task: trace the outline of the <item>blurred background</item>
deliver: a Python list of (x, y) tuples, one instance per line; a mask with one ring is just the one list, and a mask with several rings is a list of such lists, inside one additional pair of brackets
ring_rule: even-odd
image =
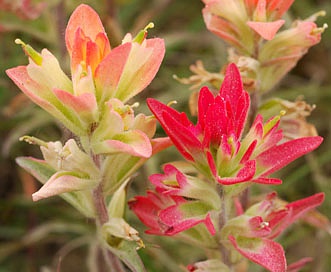
[[(126, 32), (130, 32), (134, 35), (151, 21), (155, 23), (155, 28), (150, 30), (148, 36), (165, 38), (166, 56), (156, 77), (150, 86), (139, 96), (140, 106), (136, 111), (148, 112), (144, 101), (146, 97), (153, 97), (167, 103), (171, 100), (177, 100), (176, 108), (188, 112), (188, 100), (192, 92), (190, 86), (182, 84), (173, 78), (174, 74), (182, 78), (191, 76), (189, 66), (202, 59), (207, 71), (218, 72), (227, 61), (226, 44), (206, 30), (201, 13), (204, 4), (198, 0), (124, 0), (66, 1), (54, 0), (44, 1), (0, 0), (0, 143), (1, 147), (0, 160), (0, 271), (55, 271), (61, 258), (61, 271), (88, 271), (85, 264), (89, 249), (86, 244), (86, 238), (93, 229), (93, 222), (89, 222), (58, 196), (35, 203), (31, 199), (31, 194), (39, 188), (39, 183), (15, 164), (15, 157), (24, 155), (40, 157), (39, 148), (17, 141), (20, 136), (28, 134), (48, 141), (61, 139), (63, 132), (60, 126), (46, 113), (30, 102), (6, 76), (5, 70), (14, 66), (27, 64), (27, 59), (19, 46), (14, 43), (15, 38), (19, 38), (33, 46), (37, 51), (47, 47), (60, 61), (64, 71), (69, 72), (69, 64), (64, 41), (64, 32), (68, 18), (76, 6), (83, 2), (92, 6), (99, 14), (103, 22), (113, 47), (119, 45)], [(331, 213), (331, 29), (326, 29), (319, 44), (310, 49), (297, 66), (272, 92), (267, 94), (262, 98), (277, 97), (293, 101), (301, 95), (307, 102), (317, 107), (308, 118), (309, 122), (315, 125), (318, 133), (326, 139), (318, 150), (294, 162), (278, 174), (284, 181), (283, 185), (267, 189), (276, 191), (284, 200), (293, 201), (321, 191), (325, 192), (326, 198), (319, 211), (330, 219)], [(331, 231), (314, 228), (308, 224), (298, 223), (282, 236), (281, 243), (285, 247), (289, 264), (305, 256), (313, 256), (314, 262), (305, 271), (323, 272), (331, 271)], [(146, 244), (146, 249), (140, 250), (148, 271), (179, 271), (178, 266), (183, 266), (204, 258), (199, 250), (170, 238), (162, 238), (147, 236), (143, 233), (145, 229), (128, 210), (129, 222), (141, 232), (142, 237)], [(149, 186), (147, 176), (160, 170), (161, 163), (180, 158), (173, 147), (147, 162), (134, 181), (130, 193), (130, 197), (142, 192)], [(301, 0), (295, 2), (287, 16), (303, 19), (320, 10), (325, 10), (327, 15), (318, 19), (317, 23), (320, 27), (327, 22), (331, 28), (331, 0)], [(251, 271), (264, 271), (258, 267), (252, 266)], [(253, 192), (266, 192), (257, 186)], [(162, 135), (162, 130), (158, 129), (158, 135)]]

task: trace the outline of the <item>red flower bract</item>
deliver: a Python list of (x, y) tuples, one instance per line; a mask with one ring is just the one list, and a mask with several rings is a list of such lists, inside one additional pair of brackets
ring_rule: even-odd
[[(285, 229), (298, 219), (321, 204), (324, 200), (324, 193), (318, 193), (312, 196), (288, 204), (277, 198), (277, 193), (269, 193), (265, 200), (250, 207), (244, 214), (232, 219), (228, 221), (226, 226), (222, 230), (222, 236), (228, 238), (234, 248), (242, 255), (248, 259), (266, 268), (270, 271), (276, 272), (291, 271), (286, 269), (287, 266), (283, 248), (280, 244), (276, 243), (273, 239), (280, 235)], [(305, 258), (289, 267), (295, 271), (295, 267), (302, 267), (309, 259)]]
[(246, 125), (250, 102), (249, 94), (244, 90), (238, 69), (234, 64), (230, 64), (227, 69), (224, 80), (218, 95), (214, 96), (208, 88), (204, 87), (200, 90), (198, 104), (198, 120), (195, 126), (186, 116), (154, 99), (148, 99), (147, 104), (181, 154), (208, 178), (212, 178), (224, 185), (230, 185), (245, 182), (252, 182), (268, 184), (278, 184), (282, 182), (278, 179), (270, 178), (267, 176), (283, 167), (297, 158), (317, 148), (323, 140), (318, 136), (301, 138), (286, 142), (280, 143), (283, 137), (282, 132), (278, 128), (280, 116), (275, 117), (263, 124), (263, 118), (258, 115), (247, 135), (242, 137), (243, 130)]
[[(150, 228), (145, 232), (149, 234), (171, 236), (191, 228), (201, 223), (205, 224), (209, 232), (213, 235), (215, 234), (215, 230), (209, 214), (201, 213), (199, 209), (202, 203), (189, 201), (180, 196), (174, 196), (166, 194), (161, 188), (157, 188), (155, 192), (151, 191), (147, 191), (147, 196), (138, 196), (129, 202), (129, 206), (142, 222)], [(196, 212), (187, 212), (187, 210), (194, 211)]]

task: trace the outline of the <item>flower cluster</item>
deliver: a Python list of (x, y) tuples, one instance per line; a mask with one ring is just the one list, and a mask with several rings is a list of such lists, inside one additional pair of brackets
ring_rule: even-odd
[(186, 175), (180, 171), (172, 164), (167, 164), (164, 168), (164, 174), (155, 174), (150, 177), (151, 182), (156, 186), (155, 192), (149, 191), (146, 197), (142, 196), (138, 196), (129, 202), (130, 207), (140, 219), (144, 223), (150, 228), (146, 233), (161, 235), (174, 235), (193, 227), (200, 223), (204, 223), (211, 234), (215, 235), (215, 228), (211, 219), (211, 211), (218, 211), (221, 207), (221, 201), (217, 193), (215, 184), (200, 180), (201, 179), (188, 175)]
[[(139, 249), (143, 244), (136, 231), (124, 220), (126, 197), (126, 188), (131, 177), (144, 162), (153, 155), (171, 144), (169, 138), (153, 138), (156, 130), (156, 119), (142, 114), (134, 115), (134, 108), (140, 105), (136, 102), (131, 105), (127, 102), (138, 94), (151, 82), (158, 70), (165, 52), (164, 40), (157, 38), (147, 39), (147, 29), (153, 26), (152, 22), (135, 37), (128, 33), (124, 38), (121, 45), (112, 49), (98, 14), (89, 6), (82, 4), (71, 15), (65, 33), (65, 40), (70, 59), (71, 79), (61, 68), (59, 62), (53, 54), (44, 48), (40, 53), (17, 38), (16, 43), (21, 44), (24, 51), (29, 58), (29, 64), (8, 69), (7, 74), (22, 91), (29, 98), (63, 124), (74, 136), (63, 144), (59, 141), (46, 142), (31, 136), (22, 137), (26, 142), (40, 146), (43, 158), (21, 157), (17, 159), (18, 164), (28, 171), (44, 185), (32, 195), (34, 201), (57, 195), (62, 197), (86, 217), (95, 219), (98, 229), (97, 234), (103, 237), (102, 247), (105, 247), (124, 261), (128, 267), (143, 266), (135, 250), (136, 246), (132, 241), (136, 242)], [(131, 253), (127, 256), (128, 247)]]
[(239, 72), (234, 64), (230, 64), (226, 72), (222, 86), (218, 95), (214, 96), (207, 87), (202, 88), (199, 94), (198, 107), (198, 120), (196, 125), (192, 124), (184, 113), (180, 113), (173, 109), (153, 99), (147, 101), (149, 107), (184, 158), (193, 163), (196, 168), (208, 178), (216, 181), (224, 185), (252, 182), (268, 184), (279, 184), (280, 180), (268, 176), (297, 158), (315, 149), (322, 141), (322, 137), (308, 137), (282, 142), (283, 136), (282, 131), (278, 128), (280, 116), (276, 116), (264, 123), (262, 116), (258, 115), (245, 137), (242, 136), (247, 119), (250, 102), (249, 95), (243, 88)]
[[(147, 196), (138, 196), (129, 203), (130, 207), (149, 228), (148, 233), (168, 236), (183, 233), (191, 239), (212, 247), (219, 243), (231, 252), (235, 250), (245, 257), (273, 271), (285, 271), (286, 263), (282, 247), (272, 240), (303, 213), (322, 203), (324, 195), (320, 194), (286, 205), (278, 205), (274, 194), (268, 196), (266, 201), (251, 207), (243, 215), (233, 216), (229, 210), (233, 198), (237, 196), (253, 183), (270, 184), (280, 184), (281, 180), (268, 176), (299, 157), (317, 148), (322, 143), (322, 138), (317, 136), (286, 140), (278, 127), (281, 116), (274, 117), (264, 123), (262, 116), (258, 115), (250, 128), (246, 127), (250, 101), (248, 93), (244, 90), (238, 69), (234, 64), (230, 64), (227, 69), (223, 83), (218, 94), (214, 96), (207, 87), (200, 89), (198, 105), (198, 119), (195, 125), (185, 115), (153, 99), (148, 99), (148, 105), (178, 150), (190, 165), (176, 163), (164, 165), (164, 174), (155, 174), (150, 177), (150, 182), (156, 186), (155, 191), (148, 192)], [(205, 229), (201, 229), (200, 223), (205, 224), (210, 236), (221, 237), (220, 241), (206, 240)], [(224, 264), (236, 263), (240, 258), (234, 256)], [(243, 133), (245, 126), (248, 133)], [(195, 227), (194, 233), (189, 231)]]
[[(48, 149), (49, 157), (57, 158), (56, 164), (61, 165), (62, 169), (57, 168), (52, 164), (47, 163), (57, 175), (52, 175), (50, 179), (40, 192), (33, 195), (36, 200), (44, 197), (66, 192), (84, 190), (87, 182), (77, 182), (77, 175), (82, 175), (86, 166), (85, 161), (80, 161), (74, 171), (67, 171), (65, 183), (71, 184), (64, 186), (58, 177), (64, 178), (61, 170), (72, 167), (72, 161), (64, 159), (68, 157), (89, 157), (89, 153), (105, 156), (103, 160), (92, 162), (99, 170), (98, 178), (93, 178), (93, 185), (100, 183), (100, 177), (105, 176), (110, 179), (103, 181), (103, 186), (107, 192), (114, 192), (142, 163), (154, 153), (167, 145), (167, 140), (153, 139), (155, 131), (155, 120), (142, 114), (134, 116), (133, 106), (125, 104), (128, 100), (143, 90), (150, 82), (156, 74), (164, 55), (164, 41), (158, 38), (146, 39), (146, 28), (133, 39), (129, 33), (123, 40), (122, 45), (112, 49), (99, 17), (93, 9), (86, 5), (80, 5), (72, 14), (68, 23), (65, 34), (65, 39), (71, 62), (71, 81), (62, 70), (58, 61), (52, 53), (44, 48), (40, 54), (31, 47), (18, 40), (29, 58), (29, 64), (7, 70), (8, 75), (29, 98), (60, 121), (79, 138), (82, 152), (73, 139), (69, 140), (62, 149), (59, 142), (52, 144), (42, 144), (42, 149), (46, 163), (44, 148)], [(107, 168), (110, 163), (118, 165), (117, 171), (109, 176)], [(125, 172), (122, 168), (126, 168), (126, 174), (118, 174)], [(71, 150), (67, 147), (76, 147)]]
[[(282, 17), (295, 0), (204, 0), (203, 15), (207, 28), (231, 45), (229, 64), (218, 74), (207, 73), (201, 61), (193, 70), (216, 85), (222, 82), (217, 94), (206, 87), (201, 88), (197, 100), (197, 122), (193, 123), (186, 114), (149, 97), (146, 102), (154, 117), (134, 113), (139, 103), (127, 104), (147, 86), (156, 75), (165, 53), (164, 40), (157, 38), (147, 39), (147, 30), (154, 25), (149, 24), (134, 37), (127, 33), (119, 47), (111, 48), (107, 35), (98, 14), (89, 6), (82, 4), (71, 15), (65, 33), (65, 41), (69, 56), (71, 77), (64, 72), (55, 56), (45, 48), (40, 53), (17, 38), (16, 43), (21, 45), (29, 60), (27, 65), (7, 69), (7, 74), (26, 96), (52, 116), (71, 132), (72, 137), (63, 143), (59, 141), (46, 142), (31, 136), (22, 136), (22, 140), (40, 146), (43, 159), (20, 157), (16, 161), (44, 185), (32, 195), (34, 201), (57, 195), (61, 196), (85, 216), (96, 221), (98, 250), (102, 251), (110, 270), (124, 271), (115, 255), (134, 271), (146, 271), (135, 250), (144, 246), (138, 232), (125, 221), (126, 195), (128, 184), (134, 173), (147, 159), (170, 145), (174, 145), (186, 160), (168, 163), (163, 166), (163, 174), (153, 174), (149, 178), (154, 187), (144, 196), (136, 196), (127, 204), (148, 228), (148, 234), (179, 237), (206, 250), (210, 259), (187, 266), (187, 271), (232, 271), (235, 266), (246, 258), (273, 272), (296, 271), (311, 259), (304, 258), (288, 267), (283, 247), (275, 241), (292, 223), (320, 205), (325, 195), (321, 193), (290, 203), (280, 200), (274, 192), (254, 202), (241, 200), (252, 184), (279, 185), (283, 180), (270, 176), (296, 159), (316, 149), (324, 140), (304, 121), (311, 108), (304, 103), (272, 100), (268, 109), (280, 108), (291, 111), (283, 123), (290, 127), (286, 132), (282, 132), (283, 109), (267, 119), (258, 110), (258, 101), (253, 101), (246, 87), (251, 83), (249, 90), (254, 97), (273, 88), (311, 46), (319, 42), (324, 28), (318, 28), (314, 22), (320, 13), (305, 20), (297, 20), (289, 29), (281, 30), (285, 22)], [(168, 137), (154, 138), (158, 120)], [(296, 127), (310, 129), (309, 134), (291, 130), (294, 118)], [(26, 10), (31, 1), (23, 1)], [(100, 259), (99, 253), (94, 253), (96, 262)], [(200, 82), (196, 76), (192, 81)]]
[(304, 20), (297, 20), (293, 22), (290, 28), (281, 30), (284, 25), (285, 21), (282, 17), (289, 8), (293, 4), (294, 0), (289, 1), (269, 0), (247, 0), (243, 1), (239, 0), (228, 1), (224, 0), (203, 0), (205, 7), (203, 10), (203, 15), (206, 26), (210, 31), (224, 40), (235, 50), (230, 52), (229, 61), (237, 64), (241, 71), (245, 81), (250, 89), (258, 89), (259, 92), (265, 92), (271, 89), (293, 68), (301, 57), (307, 52), (309, 48), (318, 43), (321, 39), (321, 34), (328, 25), (319, 28), (314, 22), (318, 16), (322, 16), (326, 13), (323, 10)]
[[(231, 271), (244, 257), (274, 272), (297, 271), (308, 262), (310, 258), (304, 258), (291, 265), (287, 266), (284, 250), (274, 239), (296, 220), (322, 203), (325, 195), (320, 193), (291, 203), (287, 203), (277, 198), (276, 192), (268, 194), (264, 200), (247, 208), (251, 203), (246, 203), (244, 208), (239, 200), (241, 195), (247, 193), (247, 188), (255, 183), (270, 185), (282, 184), (282, 180), (269, 176), (294, 160), (316, 149), (323, 140), (312, 128), (309, 133), (292, 132), (293, 115), (301, 113), (297, 106), (284, 118), (285, 122), (280, 122), (285, 111), (281, 110), (265, 121), (262, 115), (258, 113), (258, 102), (251, 103), (249, 93), (244, 90), (244, 85), (255, 97), (273, 88), (307, 51), (312, 46), (318, 43), (326, 26), (318, 28), (314, 22), (323, 12), (318, 13), (307, 19), (295, 21), (289, 29), (280, 30), (286, 21), (282, 17), (294, 1), (264, 0), (245, 1), (203, 0), (205, 4), (203, 15), (207, 28), (231, 45), (229, 61), (234, 63), (228, 64), (224, 75), (208, 73), (200, 61), (190, 69), (197, 74), (188, 79), (181, 79), (183, 83), (193, 83), (197, 86), (207, 81), (216, 87), (221, 82), (220, 90), (216, 95), (206, 87), (202, 87), (196, 98), (196, 108), (190, 109), (198, 115), (196, 124), (192, 123), (186, 115), (154, 99), (147, 99), (148, 106), (186, 162), (175, 162), (166, 164), (163, 168), (164, 174), (155, 174), (149, 177), (155, 187), (154, 191), (148, 191), (147, 196), (138, 196), (129, 202), (129, 206), (148, 228), (147, 233), (170, 236), (174, 235), (212, 252), (210, 259), (188, 266), (188, 271)], [(273, 103), (274, 108), (291, 109), (294, 103), (282, 101)], [(309, 127), (303, 115), (295, 124), (301, 128)], [(281, 128), (288, 124), (284, 133)]]
[(63, 72), (55, 56), (45, 48), (40, 54), (31, 47), (17, 39), (17, 43), (21, 43), (24, 50), (29, 57), (29, 65), (21, 66), (7, 70), (8, 75), (29, 98), (60, 121), (69, 129), (78, 136), (87, 136), (107, 111), (106, 103), (113, 99), (118, 99), (124, 103), (144, 89), (150, 82), (157, 72), (163, 58), (165, 49), (163, 40), (157, 38), (153, 39), (138, 38), (133, 39), (129, 33), (123, 40), (123, 44), (111, 50), (108, 38), (96, 12), (86, 5), (81, 5), (73, 13), (68, 23), (65, 34), (66, 45), (70, 56), (72, 81)]
[(274, 192), (266, 196), (265, 200), (252, 206), (243, 214), (229, 220), (223, 228), (221, 232), (222, 239), (230, 241), (230, 244), (224, 243), (226, 246), (235, 248), (241, 255), (251, 260), (272, 271), (287, 271), (287, 267), (284, 250), (281, 245), (272, 240), (280, 235), (285, 229), (304, 214), (318, 206), (324, 201), (324, 194), (320, 193), (288, 204), (278, 199)]

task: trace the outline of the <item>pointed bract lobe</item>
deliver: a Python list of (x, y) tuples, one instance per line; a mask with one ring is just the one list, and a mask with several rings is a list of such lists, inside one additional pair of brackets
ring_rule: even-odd
[(279, 21), (269, 22), (257, 22), (249, 21), (247, 22), (248, 26), (258, 33), (260, 36), (266, 40), (272, 40), (278, 31), (285, 22), (284, 20), (277, 20)]
[[(288, 227), (298, 219), (308, 212), (320, 205), (324, 199), (324, 193), (319, 193), (314, 195), (288, 204), (284, 201), (277, 198), (277, 194), (274, 192), (267, 195), (265, 200), (250, 207), (245, 213), (233, 218), (228, 221), (222, 230), (221, 235), (228, 238), (234, 248), (242, 255), (246, 258), (272, 271), (278, 272), (285, 272), (287, 266), (283, 248), (277, 243), (272, 240), (277, 237)], [(298, 263), (299, 267), (303, 266), (306, 262)], [(295, 264), (292, 269), (295, 269)]]
[(69, 172), (68, 173), (64, 172), (57, 172), (49, 179), (45, 185), (41, 187), (41, 189), (36, 192), (32, 195), (33, 201), (38, 201), (42, 199), (61, 194), (69, 192), (86, 190), (91, 189), (97, 185), (98, 180), (87, 179), (76, 176)]
[[(238, 140), (240, 138), (247, 118), (249, 106), (250, 106), (250, 102), (248, 92), (244, 91), (240, 73), (236, 65), (232, 63), (227, 68), (224, 80), (221, 87), (220, 95), (223, 99), (229, 103), (230, 107), (228, 110), (228, 117), (231, 121), (233, 128), (235, 134)], [(228, 131), (229, 134), (233, 131)]]
[(310, 152), (318, 147), (322, 142), (324, 138), (317, 136), (313, 137), (309, 137), (301, 138), (286, 142), (280, 145), (276, 145), (272, 148), (268, 149), (256, 157), (257, 163), (262, 166), (264, 170), (261, 174), (266, 175), (270, 174), (278, 170), (301, 156)]
[(76, 33), (77, 29), (81, 29), (88, 38), (89, 36), (92, 40), (96, 40), (97, 35), (100, 33), (105, 33), (105, 31), (99, 16), (89, 5), (81, 4), (75, 9), (70, 18), (66, 30), (65, 35), (66, 45), (70, 54), (72, 51)]
[(70, 130), (78, 135), (84, 134), (84, 130), (82, 122), (79, 119), (76, 114), (74, 114), (62, 104), (51, 90), (47, 86), (39, 84), (39, 82), (33, 80), (29, 75), (27, 66), (20, 66), (6, 70), (7, 74), (20, 89), (26, 95), (35, 103), (42, 108), (59, 120), (70, 129)]
[(285, 254), (283, 249), (281, 245), (271, 240), (264, 238), (260, 238), (259, 242), (252, 238), (236, 238), (232, 236), (229, 236), (229, 240), (236, 249), (239, 252), (248, 259), (260, 265), (273, 272), (285, 272), (287, 267), (286, 262)]
[(194, 125), (187, 119), (186, 115), (182, 114), (171, 108), (165, 105), (154, 99), (147, 99), (147, 103), (150, 109), (155, 116), (159, 121), (170, 138), (175, 145), (185, 158), (189, 160), (194, 160), (192, 154), (195, 149), (201, 152), (202, 148), (201, 143), (188, 128)]
[(141, 45), (133, 41), (130, 53), (128, 57), (119, 82), (117, 88), (115, 96), (117, 98), (124, 102), (128, 101), (128, 100), (142, 91), (151, 81), (155, 76), (160, 66), (165, 53), (165, 49), (164, 40), (157, 38), (144, 40)]
[(95, 72), (95, 83), (97, 92), (97, 96), (101, 98), (102, 101), (106, 101), (111, 98), (115, 97), (115, 94), (123, 72), (132, 47), (132, 43), (126, 43), (122, 45), (114, 48), (100, 63)]

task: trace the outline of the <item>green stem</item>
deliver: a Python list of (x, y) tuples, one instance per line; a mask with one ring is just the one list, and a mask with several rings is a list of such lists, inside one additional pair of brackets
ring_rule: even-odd
[[(228, 201), (226, 198), (224, 190), (222, 185), (220, 183), (218, 186), (218, 193), (221, 199), (222, 206), (219, 215), (219, 217), (218, 228), (220, 232), (225, 225), (228, 219), (228, 212), (229, 214), (228, 207)], [(223, 263), (226, 264), (230, 269), (232, 265), (230, 258), (229, 252), (219, 241), (219, 250), (221, 254)]]
[(110, 269), (109, 271), (120, 272), (126, 272), (126, 270), (123, 265), (122, 263), (117, 256), (110, 251), (105, 248), (104, 249), (103, 254), (104, 252), (104, 257)]

